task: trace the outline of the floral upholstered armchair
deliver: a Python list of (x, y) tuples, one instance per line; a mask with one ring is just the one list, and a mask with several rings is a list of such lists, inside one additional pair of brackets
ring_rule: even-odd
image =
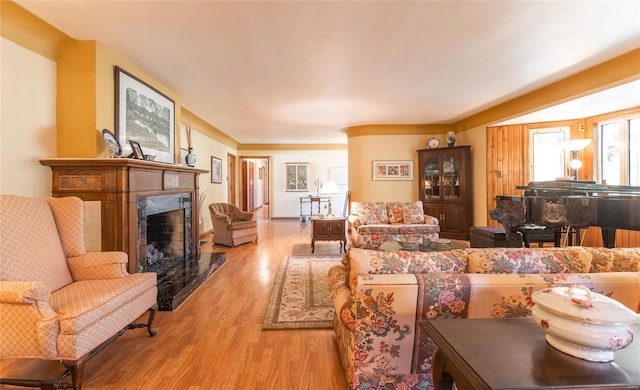
[(226, 203), (213, 203), (209, 205), (210, 213), (213, 225), (214, 235), (214, 243), (232, 247), (245, 243), (258, 241), (257, 225), (257, 221), (253, 219), (253, 213), (241, 211), (237, 206)]
[[(77, 197), (34, 199), (10, 195), (0, 195), (0, 358), (36, 358), (61, 361), (71, 375), (73, 389), (80, 389), (86, 361), (127, 329), (146, 327), (151, 337), (156, 333), (151, 327), (157, 305), (157, 277), (155, 273), (128, 274), (127, 269), (127, 254), (120, 252), (87, 252), (84, 243), (84, 203)], [(132, 323), (147, 311), (151, 312), (145, 325)], [(2, 378), (2, 383), (24, 385), (25, 380)], [(29, 386), (42, 385), (42, 381), (33, 380)], [(57, 379), (56, 386), (63, 380), (64, 376)], [(11, 375), (4, 371), (2, 375)]]

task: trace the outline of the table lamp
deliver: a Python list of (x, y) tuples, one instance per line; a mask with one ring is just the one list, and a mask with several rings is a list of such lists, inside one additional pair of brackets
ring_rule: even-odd
[(328, 215), (332, 217), (332, 202), (331, 195), (341, 193), (340, 189), (334, 181), (325, 181), (324, 183), (323, 181), (319, 191), (320, 196), (321, 195), (329, 195), (329, 204)]

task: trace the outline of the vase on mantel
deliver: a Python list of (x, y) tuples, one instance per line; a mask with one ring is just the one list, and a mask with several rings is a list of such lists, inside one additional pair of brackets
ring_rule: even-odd
[(188, 151), (188, 152), (185, 159), (186, 160), (186, 164), (191, 167), (195, 166), (196, 158), (196, 154), (193, 148), (189, 146)]

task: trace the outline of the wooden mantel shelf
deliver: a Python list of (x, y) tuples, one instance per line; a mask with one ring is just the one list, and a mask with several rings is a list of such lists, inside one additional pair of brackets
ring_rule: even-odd
[(209, 171), (184, 165), (172, 164), (129, 158), (46, 158), (40, 160), (40, 164), (48, 166), (71, 166), (84, 167), (88, 164), (99, 166), (115, 166), (141, 168), (160, 169), (168, 171), (180, 171), (204, 173), (208, 173)]
[[(101, 245), (103, 251), (123, 251), (129, 255), (129, 272), (136, 272), (137, 260), (138, 198), (147, 196), (173, 194), (189, 193), (193, 202), (191, 209), (191, 221), (197, 221), (199, 213), (198, 206), (198, 175), (209, 171), (192, 167), (125, 158), (49, 158), (40, 160), (40, 164), (51, 167), (52, 173), (52, 193), (53, 197), (76, 196), (86, 201), (101, 201)], [(198, 224), (192, 224), (192, 253), (197, 255), (198, 251), (197, 243), (199, 235)]]

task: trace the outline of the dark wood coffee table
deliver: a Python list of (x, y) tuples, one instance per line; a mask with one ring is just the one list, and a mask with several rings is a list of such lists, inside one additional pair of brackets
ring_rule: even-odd
[(451, 389), (454, 381), (459, 390), (502, 389), (640, 389), (640, 323), (633, 324), (635, 340), (627, 347), (616, 352), (614, 362), (606, 363), (591, 362), (573, 357), (555, 349), (545, 342), (545, 334), (532, 318), (510, 318), (506, 319), (425, 320), (418, 322), (439, 348), (434, 358), (433, 371), (435, 389)]

